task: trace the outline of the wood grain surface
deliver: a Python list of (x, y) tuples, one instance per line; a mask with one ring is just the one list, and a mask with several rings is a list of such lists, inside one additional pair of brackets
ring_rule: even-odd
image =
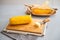
[(30, 24), (20, 25), (13, 25), (7, 24), (9, 25), (5, 28), (8, 30), (20, 31), (27, 32), (36, 33), (40, 34), (43, 33), (44, 29), (44, 25), (46, 24), (41, 24), (41, 26), (39, 27), (34, 26), (34, 23), (37, 22), (41, 22), (43, 20), (40, 20), (34, 19), (33, 22), (29, 23)]

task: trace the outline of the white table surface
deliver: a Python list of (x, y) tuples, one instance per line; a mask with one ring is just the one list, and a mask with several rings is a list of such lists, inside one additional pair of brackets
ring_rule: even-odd
[[(40, 4), (46, 0), (0, 0), (0, 32), (7, 26), (8, 22), (10, 17), (18, 15), (25, 15), (26, 8), (25, 8), (24, 4)], [(18, 40), (22, 40), (20, 39), (25, 40), (60, 40), (60, 0), (50, 0), (49, 2), (50, 4), (49, 5), (54, 8), (58, 8), (58, 10), (56, 14), (48, 18), (52, 19), (51, 20), (48, 25), (46, 32), (46, 35), (44, 37), (40, 37), (34, 36), (26, 35), (12, 34), (8, 34), (11, 36), (17, 39)], [(0, 33), (0, 39), (1, 40), (13, 40), (9, 38)], [(35, 18), (45, 18), (43, 17), (32, 17)]]

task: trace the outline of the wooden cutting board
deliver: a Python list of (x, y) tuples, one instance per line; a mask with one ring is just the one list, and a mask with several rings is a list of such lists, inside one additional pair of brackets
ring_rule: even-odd
[(27, 32), (33, 33), (42, 34), (44, 31), (45, 24), (43, 24), (39, 27), (34, 26), (35, 22), (41, 22), (43, 20), (38, 20), (34, 19), (33, 22), (29, 23), (30, 24), (20, 25), (13, 25), (7, 24), (9, 25), (5, 28), (8, 30), (18, 31)]
[(34, 16), (50, 16), (55, 14), (58, 9), (57, 8), (53, 8), (53, 11), (50, 13), (46, 14), (46, 13), (43, 14), (39, 13), (41, 14), (36, 14), (32, 12), (28, 9), (26, 10), (26, 14), (30, 15), (30, 14)]

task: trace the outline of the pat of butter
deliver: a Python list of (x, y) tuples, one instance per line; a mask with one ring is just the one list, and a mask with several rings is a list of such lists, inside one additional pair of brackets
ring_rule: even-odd
[(40, 28), (41, 24), (40, 22), (35, 22), (35, 26)]

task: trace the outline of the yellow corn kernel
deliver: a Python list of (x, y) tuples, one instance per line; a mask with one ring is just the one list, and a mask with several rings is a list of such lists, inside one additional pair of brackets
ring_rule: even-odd
[(14, 25), (17, 24), (27, 24), (31, 22), (32, 20), (31, 15), (25, 15), (23, 16), (15, 16), (11, 18), (10, 19), (10, 24)]
[(47, 14), (51, 12), (53, 10), (49, 9), (44, 9), (34, 8), (33, 10), (32, 8), (32, 12), (36, 14)]

